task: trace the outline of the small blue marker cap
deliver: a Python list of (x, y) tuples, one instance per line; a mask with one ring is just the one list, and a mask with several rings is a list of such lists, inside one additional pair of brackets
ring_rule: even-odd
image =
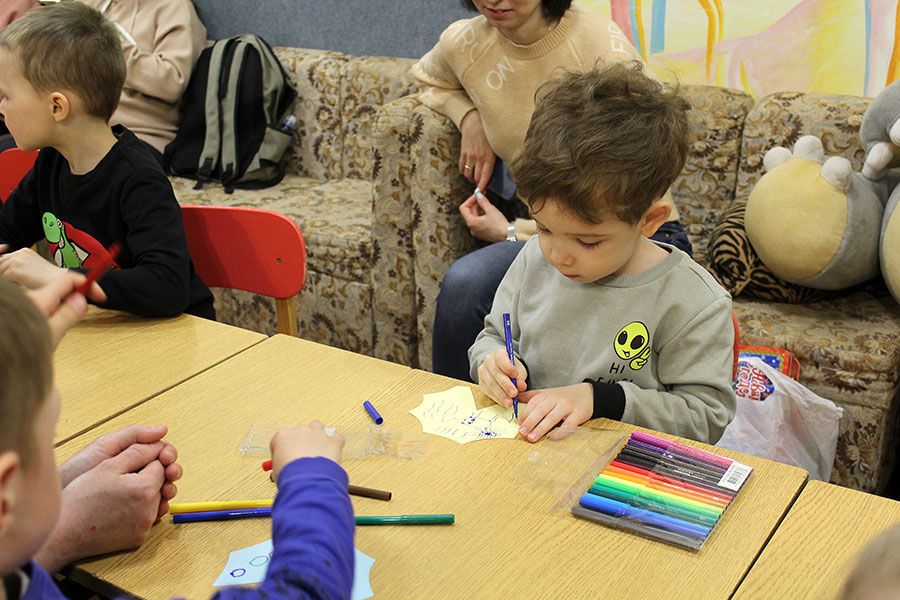
[(383, 419), (379, 413), (369, 401), (365, 401), (363, 405), (366, 410), (374, 421), (379, 425), (383, 423)]

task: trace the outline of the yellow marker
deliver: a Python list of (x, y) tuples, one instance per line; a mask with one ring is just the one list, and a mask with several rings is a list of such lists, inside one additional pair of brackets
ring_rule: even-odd
[(262, 499), (258, 500), (230, 501), (217, 501), (186, 503), (173, 503), (169, 505), (169, 514), (175, 514), (213, 511), (271, 507), (274, 501), (270, 499)]

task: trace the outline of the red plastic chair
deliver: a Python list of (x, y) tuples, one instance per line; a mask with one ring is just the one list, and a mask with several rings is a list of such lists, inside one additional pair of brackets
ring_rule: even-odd
[(0, 155), (0, 203), (4, 203), (22, 179), (32, 167), (37, 157), (39, 150), (26, 152), (16, 148), (4, 150)]
[(301, 231), (295, 222), (282, 214), (267, 210), (239, 207), (197, 206), (182, 206), (182, 213), (189, 250), (197, 272), (208, 286), (238, 289), (275, 298), (278, 332), (298, 336), (298, 328), (294, 296), (302, 289), (305, 280), (306, 262), (305, 244)]

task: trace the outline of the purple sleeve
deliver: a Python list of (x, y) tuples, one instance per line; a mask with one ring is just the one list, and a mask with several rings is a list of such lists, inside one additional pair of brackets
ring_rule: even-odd
[(278, 483), (279, 490), (275, 500), (272, 526), (274, 553), (264, 581), (257, 589), (237, 588), (223, 589), (212, 597), (217, 600), (243, 600), (269, 598), (323, 599), (339, 599), (350, 598), (354, 568), (354, 522), (352, 505), (347, 492), (348, 480), (347, 473), (336, 463), (323, 457), (296, 459), (280, 472)]

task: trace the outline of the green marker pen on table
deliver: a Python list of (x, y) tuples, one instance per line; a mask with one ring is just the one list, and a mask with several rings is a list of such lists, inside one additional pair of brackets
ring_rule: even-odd
[(452, 524), (456, 521), (454, 514), (423, 514), (421, 515), (374, 516), (356, 516), (355, 521), (356, 525), (421, 525), (444, 524)]

